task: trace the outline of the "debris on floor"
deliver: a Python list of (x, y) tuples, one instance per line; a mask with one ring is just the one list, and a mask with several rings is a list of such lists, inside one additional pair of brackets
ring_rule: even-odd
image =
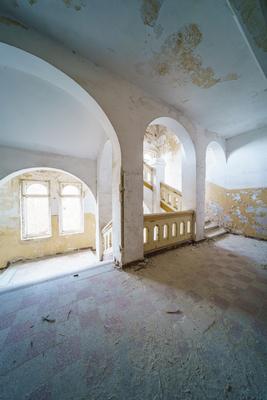
[(42, 320), (43, 321), (45, 321), (49, 323), (54, 323), (57, 321), (54, 319), (49, 318), (49, 315), (46, 316), (44, 317), (43, 315)]
[(177, 309), (178, 310), (170, 311), (166, 311), (167, 314), (183, 314), (183, 312), (181, 310)]
[[(0, 400), (14, 400), (45, 399), (54, 400), (87, 399), (168, 400), (201, 400), (205, 399), (228, 400), (266, 400), (267, 334), (267, 272), (258, 265), (266, 263), (267, 242), (257, 246), (257, 252), (251, 257), (251, 241), (245, 238), (234, 240), (230, 237), (227, 241), (236, 257), (229, 257), (229, 250), (222, 247), (226, 240), (201, 244), (192, 252), (189, 246), (150, 257), (148, 266), (137, 273), (133, 268), (121, 271), (108, 267), (101, 272), (73, 281), (73, 273), (60, 279), (2, 294), (1, 299), (0, 340), (3, 344), (0, 350)], [(240, 241), (245, 249), (248, 255), (240, 254)]]

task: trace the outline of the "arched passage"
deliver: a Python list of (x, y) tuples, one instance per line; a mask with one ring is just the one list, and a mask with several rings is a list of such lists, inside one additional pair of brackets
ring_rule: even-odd
[(195, 210), (196, 206), (196, 158), (194, 145), (190, 136), (186, 130), (179, 122), (172, 118), (168, 117), (160, 117), (153, 120), (149, 125), (150, 126), (156, 125), (165, 127), (170, 132), (175, 135), (178, 139), (181, 146), (181, 172), (177, 164), (177, 174), (181, 174), (181, 181), (182, 203), (182, 210), (186, 210), (191, 209)]
[[(71, 165), (70, 170), (87, 182), (87, 173), (92, 172), (95, 176), (89, 181), (95, 183), (91, 187), (94, 194), (97, 193), (96, 183), (96, 167), (98, 154), (104, 142), (109, 139), (112, 146), (113, 161), (112, 166), (112, 208), (113, 230), (113, 255), (120, 264), (121, 260), (121, 213), (119, 192), (121, 161), (121, 152), (119, 142), (114, 128), (103, 110), (90, 94), (64, 73), (41, 59), (17, 48), (1, 43), (0, 48), (1, 92), (6, 110), (2, 110), (3, 114), (2, 128), (3, 136), (0, 140), (1, 144), (10, 148), (2, 148), (0, 162), (0, 178), (19, 170), (42, 165), (46, 167), (56, 167), (64, 169), (66, 165)], [(24, 106), (24, 113), (20, 113), (21, 104)], [(9, 151), (9, 157), (4, 156)]]
[[(20, 262), (7, 269), (1, 276), (0, 287), (6, 282), (9, 286), (28, 283), (34, 281), (39, 281), (73, 271), (68, 265), (68, 260), (60, 264), (58, 259), (43, 260), (37, 263), (21, 264), (22, 261), (39, 260), (43, 257), (76, 253), (72, 257), (77, 257), (73, 260), (73, 270), (78, 267), (89, 266), (98, 262), (95, 254), (96, 240), (96, 200), (90, 188), (79, 178), (65, 171), (52, 168), (30, 168), (14, 172), (0, 181), (0, 265), (1, 269), (19, 261)], [(11, 282), (5, 277), (11, 277)], [(78, 250), (83, 252), (77, 254)]]
[(206, 149), (206, 169), (205, 192), (205, 219), (208, 224), (210, 222), (217, 225), (222, 225), (224, 216), (224, 210), (226, 199), (225, 195), (226, 179), (226, 158), (224, 150), (220, 144), (215, 141), (211, 141), (208, 145)]

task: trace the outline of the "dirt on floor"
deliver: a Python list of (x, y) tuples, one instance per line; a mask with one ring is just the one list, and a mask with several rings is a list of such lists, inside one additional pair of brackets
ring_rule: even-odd
[(267, 258), (267, 243), (227, 235), (219, 240), (180, 248), (150, 258), (145, 262), (126, 271), (119, 271), (107, 266), (94, 274), (86, 272), (5, 294), (1, 296), (0, 331), (0, 396), (1, 400), (47, 399), (104, 400), (175, 400), (199, 399), (267, 400), (267, 272), (264, 266)]

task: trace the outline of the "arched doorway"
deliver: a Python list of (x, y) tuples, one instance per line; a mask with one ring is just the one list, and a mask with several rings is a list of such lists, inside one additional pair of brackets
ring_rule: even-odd
[(182, 146), (177, 136), (164, 126), (160, 125), (149, 125), (146, 130), (144, 138), (144, 209), (145, 213), (159, 212), (182, 211)]
[[(64, 168), (71, 163), (71, 171), (86, 182), (88, 181), (88, 174), (95, 174), (92, 190), (95, 196), (97, 192), (96, 181), (97, 159), (100, 151), (105, 142), (109, 139), (112, 149), (112, 207), (113, 251), (114, 257), (119, 264), (121, 263), (121, 207), (119, 189), (121, 174), (121, 152), (119, 142), (114, 128), (100, 105), (80, 86), (72, 79), (64, 73), (43, 60), (17, 48), (1, 43), (0, 46), (1, 92), (4, 97), (5, 110), (3, 110), (3, 128), (0, 142), (9, 147), (9, 157), (6, 150), (2, 148), (0, 163), (0, 179), (16, 171), (30, 167), (40, 166)], [(30, 158), (26, 151), (31, 151)], [(22, 106), (24, 113), (19, 112)], [(18, 149), (21, 149), (18, 156)]]
[(0, 246), (1, 250), (0, 257), (0, 269), (7, 269), (0, 276), (0, 289), (8, 285), (9, 288), (49, 279), (89, 267), (96, 264), (97, 258), (95, 254), (96, 244), (96, 200), (90, 188), (79, 178), (65, 171), (52, 168), (31, 168), (24, 170), (18, 171), (1, 180), (0, 185)]
[[(157, 139), (154, 146), (148, 148), (146, 134), (144, 138), (144, 157), (158, 158), (153, 153), (153, 147), (157, 147), (158, 153), (163, 154), (162, 160), (164, 164), (164, 181), (166, 178), (166, 184), (172, 187), (182, 194), (181, 205), (182, 206), (178, 208), (182, 210), (196, 209), (196, 161), (194, 145), (189, 135), (183, 126), (174, 119), (167, 117), (161, 117), (152, 121), (149, 125), (147, 131), (150, 132), (150, 136), (154, 135)], [(150, 162), (146, 159), (143, 159), (145, 163)], [(146, 170), (144, 170), (144, 174), (146, 174)]]
[(196, 231), (195, 226), (196, 194), (196, 159), (194, 146), (190, 137), (185, 128), (174, 119), (167, 117), (162, 117), (154, 120), (148, 125), (144, 138), (143, 152), (144, 156), (143, 172), (144, 180), (143, 190), (144, 194), (144, 210), (151, 209), (153, 214), (145, 213), (144, 220), (144, 249), (146, 254), (184, 242), (194, 240)]

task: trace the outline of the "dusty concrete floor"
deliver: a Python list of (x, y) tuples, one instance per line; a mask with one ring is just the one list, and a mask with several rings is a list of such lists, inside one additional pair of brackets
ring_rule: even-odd
[[(243, 238), (237, 241), (232, 235), (216, 241), (178, 249), (150, 258), (147, 267), (120, 272), (107, 265), (98, 269), (83, 272), (76, 278), (71, 276), (1, 295), (0, 336), (1, 355), (0, 366), (0, 400), (42, 400), (46, 399), (65, 400), (113, 400), (206, 399), (267, 400), (267, 272), (264, 266), (267, 255), (267, 243), (262, 242), (252, 259), (243, 255), (242, 248), (247, 248), (248, 254), (252, 254), (256, 242)], [(224, 248), (231, 243), (231, 250)], [(46, 321), (41, 318), (48, 316)]]
[(18, 262), (11, 265), (0, 273), (0, 291), (13, 288), (36, 283), (48, 280), (57, 277), (85, 269), (98, 263), (95, 253), (90, 250), (82, 250), (76, 252), (39, 259), (26, 262)]

